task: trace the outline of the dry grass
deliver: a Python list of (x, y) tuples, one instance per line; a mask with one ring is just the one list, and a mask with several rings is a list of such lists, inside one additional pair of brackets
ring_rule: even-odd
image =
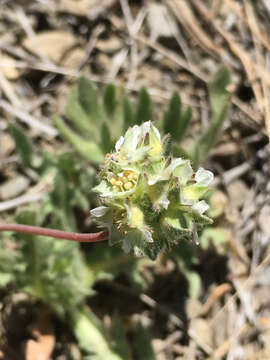
[[(216, 183), (222, 195), (217, 201), (219, 205), (225, 200), (220, 223), (231, 235), (225, 259), (212, 252), (202, 256), (200, 270), (204, 285), (200, 298), (196, 300), (182, 297), (169, 262), (157, 263), (153, 272), (153, 289), (139, 298), (133, 298), (135, 309), (139, 303), (145, 306), (141, 315), (157, 329), (152, 332), (153, 343), (159, 359), (259, 359), (270, 359), (270, 303), (269, 299), (270, 237), (269, 225), (270, 215), (270, 172), (268, 138), (270, 134), (270, 37), (270, 8), (266, 0), (225, 0), (204, 1), (200, 0), (167, 0), (164, 5), (138, 1), (79, 1), (81, 6), (74, 6), (74, 0), (45, 1), (1, 1), (0, 6), (0, 186), (17, 177), (21, 170), (14, 152), (14, 144), (6, 129), (8, 120), (22, 122), (37, 146), (54, 149), (57, 132), (50, 119), (53, 114), (63, 111), (66, 97), (72, 84), (82, 73), (98, 84), (113, 82), (136, 94), (141, 86), (146, 86), (157, 104), (165, 104), (173, 91), (180, 91), (184, 104), (190, 104), (194, 109), (193, 133), (200, 132), (200, 127), (206, 125), (209, 113), (206, 84), (212, 73), (222, 64), (226, 64), (233, 72), (233, 107), (222, 136), (208, 163), (217, 175)], [(27, 201), (38, 201), (43, 195), (45, 188), (36, 186), (34, 192), (30, 185), (17, 196), (0, 202), (0, 220), (13, 215), (7, 211)], [(155, 22), (164, 24), (158, 31), (150, 15), (156, 9)], [(114, 296), (122, 296), (127, 289), (113, 289)], [(185, 311), (180, 310), (181, 305), (174, 303), (177, 298), (185, 303)], [(66, 349), (61, 335), (57, 340), (60, 348)], [(157, 284), (164, 271), (163, 283)], [(61, 359), (67, 359), (64, 349)], [(161, 326), (162, 319), (166, 319), (166, 324)]]

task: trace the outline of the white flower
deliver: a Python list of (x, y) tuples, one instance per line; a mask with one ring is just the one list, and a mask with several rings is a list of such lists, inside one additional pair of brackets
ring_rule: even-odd
[(212, 223), (212, 221), (205, 213), (208, 209), (207, 203), (203, 200), (208, 190), (208, 184), (213, 180), (213, 173), (200, 167), (196, 173), (192, 169), (190, 160), (181, 158), (166, 157), (165, 148), (166, 142), (161, 140), (159, 132), (149, 120), (140, 126), (136, 125), (128, 129), (125, 135), (120, 137), (116, 144), (115, 151), (106, 155), (105, 164), (100, 173), (101, 182), (94, 189), (99, 195), (102, 206), (92, 210), (91, 214), (96, 221), (108, 228), (110, 245), (121, 241), (123, 249), (126, 253), (133, 251), (136, 256), (146, 255), (153, 260), (157, 257), (161, 250), (175, 243), (183, 238), (193, 238), (195, 242), (199, 242), (197, 227)]
[(214, 177), (213, 173), (210, 171), (206, 170), (202, 168), (199, 168), (196, 173), (195, 176), (195, 181), (200, 185), (204, 186), (208, 186), (212, 181)]
[(132, 129), (132, 136), (131, 149), (132, 151), (136, 150), (139, 140), (141, 133), (141, 128), (137, 125), (135, 125)]
[(193, 205), (192, 208), (196, 211), (201, 215), (208, 210), (209, 206), (204, 200), (202, 200), (198, 202)]
[(105, 206), (102, 206), (95, 208), (90, 211), (90, 214), (95, 217), (101, 217), (103, 216), (108, 212), (109, 208)]
[(153, 178), (149, 178), (148, 183), (149, 185), (153, 185), (157, 183), (159, 181), (164, 179), (164, 177), (160, 175), (157, 176)]
[(122, 145), (124, 142), (124, 138), (122, 135), (116, 143), (115, 147), (116, 151), (120, 151), (120, 149)]
[(148, 121), (148, 122), (143, 123), (142, 128), (143, 132), (143, 136), (147, 135), (146, 134), (151, 132), (151, 130), (154, 132), (158, 140), (161, 141), (161, 137), (159, 132), (157, 128), (150, 122), (152, 121)]
[(173, 159), (170, 165), (167, 167), (166, 172), (168, 172), (169, 176), (175, 169), (175, 168), (179, 166), (179, 165), (183, 165), (185, 162), (186, 161), (181, 158), (175, 158), (177, 159)]
[(186, 185), (187, 181), (190, 180), (193, 174), (193, 170), (191, 166), (190, 161), (186, 161), (186, 164), (182, 167), (181, 172), (180, 181), (182, 185)]

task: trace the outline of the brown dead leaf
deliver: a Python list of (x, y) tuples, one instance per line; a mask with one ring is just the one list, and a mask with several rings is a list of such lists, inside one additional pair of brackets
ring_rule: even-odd
[[(33, 40), (29, 38), (25, 38), (23, 42), (23, 46), (29, 51), (33, 53), (39, 57), (39, 50), (40, 49), (49, 59), (56, 63), (60, 62), (66, 52), (74, 46), (77, 42), (76, 38), (70, 33), (63, 31), (45, 31), (39, 33), (35, 36), (35, 42)], [(40, 48), (38, 49), (35, 45), (36, 41)]]
[(121, 39), (120, 39), (116, 36), (111, 36), (110, 38), (106, 39), (98, 39), (95, 46), (97, 49), (107, 54), (114, 53), (117, 51), (118, 51), (123, 48), (123, 43)]
[(89, 10), (93, 7), (98, 5), (100, 1), (98, 0), (60, 0), (58, 6), (58, 10), (61, 11), (67, 12), (74, 15), (80, 16), (84, 16), (88, 14)]
[(5, 133), (3, 134), (1, 134), (0, 152), (0, 156), (6, 157), (7, 156), (11, 155), (15, 148), (15, 143), (13, 139), (9, 134)]
[(178, 31), (177, 24), (165, 5), (161, 4), (153, 3), (148, 4), (148, 13), (147, 20), (150, 30), (152, 38), (157, 39), (161, 36), (162, 37), (173, 37), (178, 35)]
[(51, 321), (49, 313), (45, 310), (41, 310), (39, 314), (37, 321), (31, 326), (33, 336), (37, 339), (35, 340), (31, 339), (27, 341), (25, 349), (25, 360), (49, 360), (54, 348), (55, 344), (55, 338)]
[(84, 50), (80, 48), (76, 48), (69, 52), (63, 61), (62, 64), (64, 67), (72, 69), (76, 69), (79, 67), (83, 60), (85, 56), (85, 52)]
[(7, 55), (0, 52), (0, 63), (4, 65), (2, 69), (4, 76), (9, 80), (14, 80), (18, 78), (19, 76), (19, 72), (17, 68), (15, 67), (15, 63), (16, 63), (15, 59)]
[(216, 218), (217, 217), (218, 217), (225, 213), (228, 206), (229, 200), (225, 193), (219, 190), (216, 190), (213, 195), (212, 195), (210, 200), (211, 208), (211, 216)]
[(249, 189), (248, 188), (245, 183), (241, 180), (238, 179), (229, 184), (227, 188), (230, 200), (230, 203), (232, 207), (237, 209), (241, 207), (244, 203), (247, 197)]
[(213, 345), (213, 329), (208, 321), (202, 318), (197, 318), (191, 319), (190, 324), (190, 331), (196, 335), (200, 342), (208, 346), (208, 347), (212, 347)]
[(223, 53), (223, 49), (215, 42), (211, 39), (207, 33), (200, 24), (194, 14), (190, 6), (188, 1), (167, 0), (168, 5), (176, 17), (193, 39), (198, 44), (203, 47), (208, 51), (219, 55)]
[(216, 147), (213, 152), (215, 155), (216, 156), (231, 156), (236, 154), (240, 152), (239, 144), (231, 141), (216, 146)]
[(202, 310), (202, 305), (201, 303), (198, 299), (194, 298), (188, 298), (186, 301), (185, 309), (186, 313), (188, 319), (193, 319), (199, 316)]
[(0, 186), (0, 199), (3, 200), (7, 200), (15, 197), (25, 192), (29, 186), (30, 184), (30, 180), (26, 177), (22, 175), (16, 177), (6, 181), (3, 185)]

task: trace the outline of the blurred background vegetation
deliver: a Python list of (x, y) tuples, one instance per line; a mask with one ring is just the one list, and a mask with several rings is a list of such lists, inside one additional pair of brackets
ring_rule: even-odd
[(39, 225), (65, 230), (83, 232), (96, 230), (89, 217), (89, 210), (97, 205), (97, 197), (90, 191), (97, 181), (96, 175), (105, 155), (113, 149), (115, 141), (131, 126), (152, 119), (163, 135), (170, 133), (168, 153), (190, 159), (195, 169), (201, 165), (215, 172), (215, 184), (208, 196), (211, 206), (208, 212), (216, 221), (200, 233), (201, 247), (184, 241), (154, 262), (125, 254), (117, 246), (109, 247), (107, 243), (78, 245), (67, 241), (4, 232), (0, 236), (0, 356), (5, 359), (122, 359), (269, 359), (270, 327), (268, 265), (270, 232), (267, 225), (270, 218), (269, 156), (268, 139), (270, 126), (269, 109), (269, 41), (266, 35), (269, 26), (270, 8), (266, 1), (183, 1), (169, 0), (165, 2), (145, 1), (44, 0), (40, 1), (2, 1), (0, 9), (0, 221)]

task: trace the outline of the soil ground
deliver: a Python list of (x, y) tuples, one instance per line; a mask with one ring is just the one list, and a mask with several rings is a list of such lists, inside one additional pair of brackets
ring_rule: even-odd
[[(268, 137), (270, 133), (270, 7), (267, 0), (212, 0), (122, 1), (112, 0), (38, 0), (1, 0), (0, 6), (0, 222), (10, 220), (20, 204), (21, 195), (31, 201), (35, 182), (29, 173), (21, 169), (13, 141), (7, 129), (8, 121), (16, 119), (25, 129), (38, 150), (54, 151), (68, 146), (58, 137), (54, 136), (53, 114), (63, 114), (67, 98), (72, 86), (83, 74), (102, 88), (108, 82), (124, 86), (135, 100), (139, 89), (143, 86), (147, 88), (157, 109), (164, 107), (175, 90), (181, 94), (183, 104), (193, 107), (193, 122), (185, 141), (195, 138), (208, 123), (210, 115), (207, 88), (207, 83), (212, 74), (223, 64), (231, 69), (233, 80), (231, 88), (233, 105), (219, 141), (205, 166), (215, 172), (215, 185), (218, 189), (215, 200), (220, 212), (218, 225), (227, 231), (229, 240), (225, 253), (220, 254), (214, 249), (201, 253), (198, 268), (203, 284), (199, 299), (188, 298), (185, 280), (176, 270), (173, 262), (160, 260), (148, 270), (152, 282), (143, 298), (133, 293), (122, 278), (96, 284), (96, 295), (89, 299), (89, 306), (106, 321), (117, 311), (127, 322), (139, 315), (149, 329), (154, 349), (158, 359), (222, 359), (265, 360), (270, 359), (270, 176)], [(25, 346), (31, 332), (29, 326), (39, 306), (23, 294), (13, 294), (10, 289), (1, 289), (1, 337), (4, 342), (0, 358), (17, 359), (25, 358), (33, 360), (42, 358), (26, 355)], [(57, 318), (53, 318), (54, 339), (48, 359), (81, 359), (81, 354), (70, 330)], [(127, 304), (123, 310), (122, 301)]]

